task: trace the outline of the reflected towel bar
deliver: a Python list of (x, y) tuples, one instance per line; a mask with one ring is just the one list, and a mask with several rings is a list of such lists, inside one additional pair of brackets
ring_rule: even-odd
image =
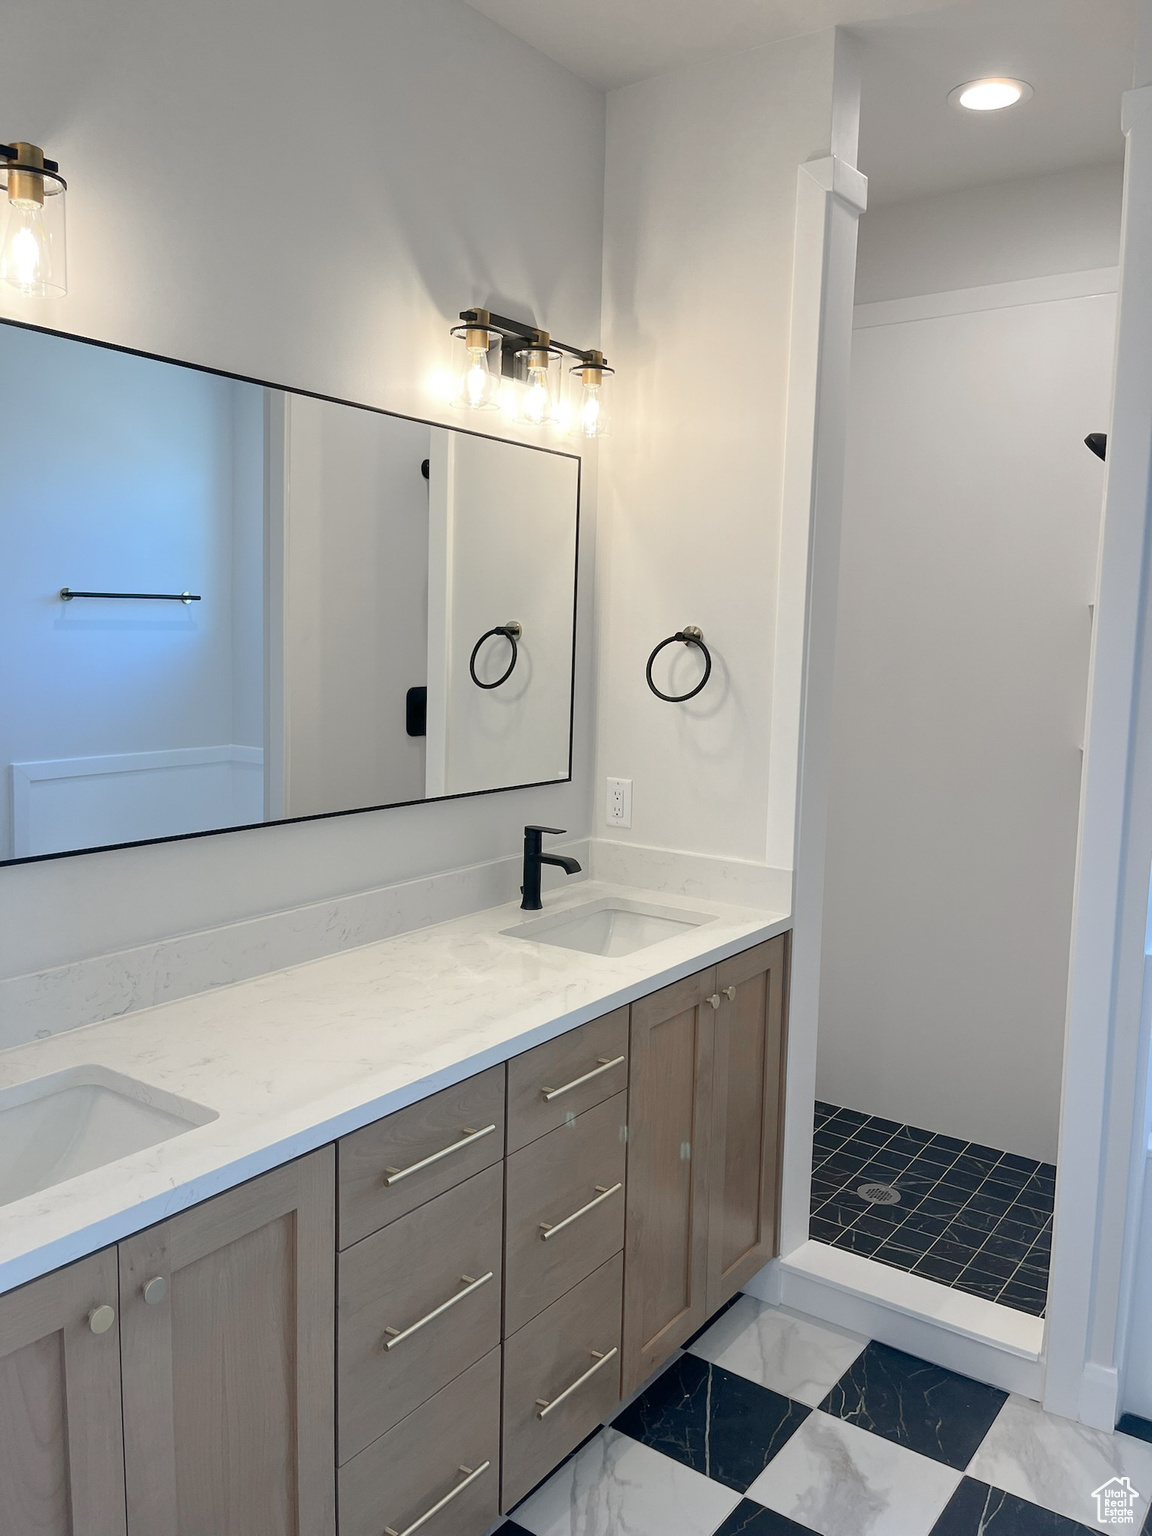
[(200, 595), (187, 592), (175, 593), (109, 592), (75, 590), (65, 587), (59, 592), (60, 600), (67, 602), (77, 598), (152, 600), (176, 601), (186, 604), (203, 600)]

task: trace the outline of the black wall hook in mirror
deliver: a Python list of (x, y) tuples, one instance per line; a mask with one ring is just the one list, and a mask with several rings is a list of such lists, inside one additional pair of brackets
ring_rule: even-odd
[[(659, 643), (649, 656), (646, 668), (646, 677), (649, 688), (660, 699), (666, 702), (680, 703), (691, 699), (701, 692), (709, 680), (712, 667), (710, 651), (704, 642), (702, 630), (696, 626), (685, 626), (682, 630)], [(672, 695), (663, 692), (654, 684), (652, 670), (655, 659), (664, 648), (678, 642), (695, 646), (702, 652), (705, 664), (703, 674), (696, 686), (684, 694)]]
[[(469, 663), (470, 676), (477, 687), (487, 690), (495, 689), (507, 681), (514, 671), (518, 657), (518, 642), (523, 632), (521, 624), (515, 621), (510, 621), (504, 625), (497, 626), (484, 633), (476, 643), (472, 651)], [(483, 682), (477, 674), (475, 665), (478, 653), (485, 641), (493, 637), (502, 637), (508, 639), (511, 649), (511, 653), (508, 665), (504, 673), (493, 682)]]

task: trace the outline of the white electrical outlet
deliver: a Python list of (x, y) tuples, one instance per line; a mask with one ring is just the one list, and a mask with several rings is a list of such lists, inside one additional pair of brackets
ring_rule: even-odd
[(630, 828), (632, 824), (632, 781), (628, 779), (609, 777), (607, 781), (606, 824)]

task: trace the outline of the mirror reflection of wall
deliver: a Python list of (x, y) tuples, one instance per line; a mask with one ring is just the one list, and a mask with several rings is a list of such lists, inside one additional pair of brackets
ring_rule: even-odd
[[(0, 340), (0, 370), (9, 442), (0, 505), (0, 759), (10, 766), (11, 789), (0, 804), (0, 855), (20, 857), (262, 819), (262, 538), (263, 422), (260, 390), (245, 383), (7, 326)], [(198, 594), (200, 603), (59, 598), (62, 589)]]
[[(10, 438), (0, 503), (0, 747), (9, 783), (0, 805), (0, 861), (566, 778), (569, 774), (579, 460), (7, 325), (0, 329), (0, 367)], [(477, 637), (513, 618), (523, 625), (514, 674), (498, 689), (475, 686), (467, 665)], [(476, 662), (481, 682), (500, 675), (508, 660), (507, 640), (483, 646)], [(427, 689), (428, 736), (408, 705)]]

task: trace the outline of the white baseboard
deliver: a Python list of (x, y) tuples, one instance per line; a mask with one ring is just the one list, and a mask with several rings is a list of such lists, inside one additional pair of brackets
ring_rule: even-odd
[(1081, 1422), (1093, 1428), (1112, 1432), (1120, 1415), (1119, 1394), (1119, 1371), (1114, 1367), (1089, 1362), (1084, 1366), (1079, 1405), (1079, 1415)]

